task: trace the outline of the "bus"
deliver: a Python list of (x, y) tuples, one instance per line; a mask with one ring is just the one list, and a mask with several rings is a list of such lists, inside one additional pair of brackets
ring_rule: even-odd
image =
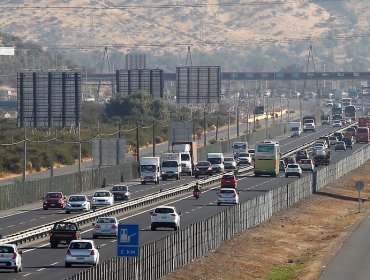
[(343, 98), (341, 99), (342, 107), (344, 107), (352, 105), (351, 102), (352, 99), (350, 98)]
[(269, 175), (273, 177), (277, 177), (279, 173), (279, 163), (281, 154), (280, 153), (280, 146), (278, 142), (268, 141), (264, 141), (256, 144), (255, 150), (254, 173), (256, 177), (263, 175)]
[(353, 105), (349, 105), (344, 108), (344, 116), (348, 118), (351, 118), (352, 121), (355, 121), (356, 119), (356, 107)]
[(343, 110), (341, 105), (340, 103), (338, 104), (334, 104), (332, 108), (332, 120), (338, 120), (342, 119), (343, 115)]

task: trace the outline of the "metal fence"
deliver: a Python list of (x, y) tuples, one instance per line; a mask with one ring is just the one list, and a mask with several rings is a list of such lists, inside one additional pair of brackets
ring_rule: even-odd
[[(78, 173), (74, 173), (68, 174), (30, 181), (18, 181), (8, 185), (0, 186), (0, 210), (12, 208), (23, 205), (40, 201), (45, 194), (50, 191), (61, 191), (66, 195), (68, 195), (99, 188), (105, 185), (116, 183), (122, 181), (131, 181), (138, 178), (138, 162), (130, 162), (126, 164), (106, 167), (96, 168)], [(217, 152), (230, 153), (232, 143), (236, 141), (247, 141), (253, 146), (257, 141), (264, 140), (266, 135), (266, 131), (256, 131), (250, 134), (240, 136), (239, 138), (213, 144), (198, 149), (198, 156), (199, 160), (205, 160), (208, 152)], [(289, 124), (284, 123), (282, 124), (277, 124), (267, 129), (272, 137), (280, 135), (286, 130)]]
[(208, 219), (192, 224), (185, 228), (161, 239), (145, 245), (140, 248), (140, 258), (114, 258), (87, 270), (81, 272), (66, 279), (71, 280), (89, 280), (94, 279), (119, 280), (128, 280), (135, 279), (148, 280), (159, 279), (173, 270), (182, 266), (211, 250), (215, 249), (223, 242), (230, 239), (235, 235), (247, 229), (255, 226), (263, 222), (277, 212), (290, 207), (319, 189), (341, 177), (370, 159), (370, 147), (368, 146), (354, 154), (334, 164), (285, 185), (269, 191), (259, 196), (229, 208)]

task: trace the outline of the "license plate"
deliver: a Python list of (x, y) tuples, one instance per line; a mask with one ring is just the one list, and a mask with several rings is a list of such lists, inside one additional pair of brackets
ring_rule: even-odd
[(104, 233), (110, 232), (110, 230), (102, 230), (103, 234)]
[(167, 217), (161, 217), (161, 219), (167, 219)]
[(76, 258), (79, 262), (80, 261), (84, 260), (84, 257), (78, 257)]
[(7, 264), (3, 263), (0, 263), (0, 266), (5, 266)]
[(50, 204), (50, 206), (55, 206), (55, 204)]

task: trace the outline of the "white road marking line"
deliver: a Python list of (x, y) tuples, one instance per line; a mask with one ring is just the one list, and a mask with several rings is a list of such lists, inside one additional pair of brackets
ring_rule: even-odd
[(116, 240), (112, 240), (109, 242), (113, 243), (117, 241)]
[(26, 213), (34, 210), (41, 210), (41, 208), (34, 208), (36, 209), (25, 210), (21, 210), (21, 212), (19, 213), (13, 213), (8, 215), (2, 216), (1, 215), (0, 219), (13, 216)]
[(102, 247), (108, 245), (104, 243), (100, 245)]
[(40, 271), (45, 270), (45, 268), (41, 268), (37, 270), (35, 270), (39, 272)]
[(27, 222), (22, 222), (18, 224), (20, 224), (20, 225), (25, 223)]
[(51, 266), (53, 266), (59, 263), (60, 262), (54, 262), (56, 263), (52, 263)]
[(48, 244), (44, 244), (32, 249), (24, 250), (23, 253), (24, 253), (36, 250), (36, 249), (48, 246), (50, 246), (50, 243), (46, 243)]
[(22, 275), (25, 277), (31, 275), (31, 273), (27, 273), (27, 274)]
[(40, 219), (44, 219), (45, 217), (46, 216), (42, 216), (41, 218), (40, 216)]
[(31, 222), (36, 220), (37, 219), (33, 219), (29, 221), (31, 221)]
[(10, 226), (6, 226), (9, 228), (15, 226), (13, 225), (8, 225)]

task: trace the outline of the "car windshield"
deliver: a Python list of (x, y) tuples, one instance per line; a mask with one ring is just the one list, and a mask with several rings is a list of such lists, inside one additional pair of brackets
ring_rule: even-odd
[(227, 162), (232, 162), (235, 160), (232, 158), (225, 158), (224, 161)]
[(234, 176), (232, 175), (225, 175), (224, 174), (223, 179), (230, 180), (234, 179)]
[(155, 213), (166, 214), (170, 213), (174, 213), (174, 209), (170, 208), (156, 208), (155, 211)]
[(14, 248), (11, 246), (0, 246), (0, 253), (14, 253)]
[(126, 186), (113, 186), (112, 191), (127, 191), (128, 189), (128, 187)]
[(289, 168), (298, 168), (298, 165), (293, 164), (289, 164), (288, 167)]
[(71, 196), (69, 199), (70, 202), (79, 201), (85, 201), (86, 199), (86, 197), (84, 196)]
[(60, 193), (47, 193), (46, 197), (49, 198), (61, 198), (62, 196), (62, 194)]
[(181, 161), (190, 161), (190, 155), (188, 154), (181, 154)]
[(197, 166), (209, 166), (209, 162), (198, 162)]
[(222, 194), (226, 194), (235, 193), (235, 191), (233, 190), (229, 190), (221, 189), (220, 192)]
[(94, 195), (94, 197), (109, 197), (110, 195), (110, 193), (108, 192), (96, 192)]
[(303, 164), (307, 164), (312, 162), (309, 160), (301, 160), (302, 165)]
[(241, 153), (237, 156), (240, 157), (249, 157), (249, 154), (247, 153)]
[(234, 149), (246, 149), (246, 147), (247, 147), (245, 143), (234, 143)]
[(208, 158), (208, 161), (212, 164), (221, 164), (221, 158)]
[(112, 223), (116, 223), (116, 220), (113, 218), (105, 217), (101, 217), (100, 219), (99, 217), (96, 223), (107, 223), (111, 224)]
[(162, 167), (178, 167), (178, 163), (175, 161), (166, 161), (162, 163)]
[(54, 227), (54, 229), (61, 230), (67, 230), (76, 231), (77, 229), (76, 225), (72, 224), (68, 224), (60, 223), (58, 225), (57, 223)]
[(69, 249), (92, 249), (92, 244), (89, 242), (72, 242), (69, 247)]

